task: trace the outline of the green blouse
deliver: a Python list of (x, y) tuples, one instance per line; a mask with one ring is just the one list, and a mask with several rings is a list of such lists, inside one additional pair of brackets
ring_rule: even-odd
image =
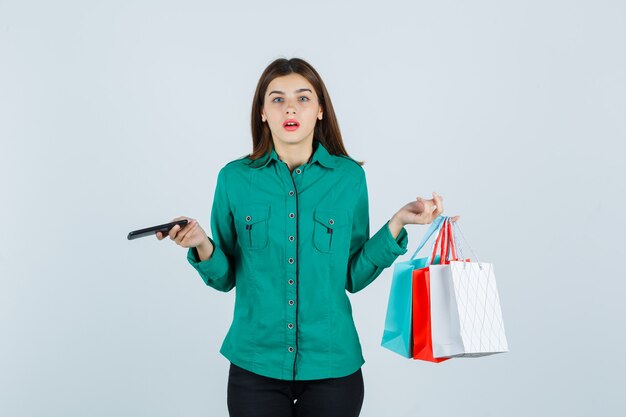
[(229, 162), (219, 170), (211, 214), (212, 244), (216, 247), (210, 259), (200, 262), (196, 248), (189, 249), (186, 257), (207, 285), (225, 292), (237, 287), (233, 321), (220, 350), (225, 357), (238, 366), (264, 376), (287, 380), (304, 380), (346, 376), (358, 370), (364, 362), (347, 292), (354, 293), (366, 287), (401, 255), (407, 252), (407, 231), (403, 227), (397, 238), (393, 238), (387, 222), (370, 238), (368, 195), (365, 170), (351, 157), (330, 154), (320, 141), (313, 140), (313, 153), (309, 161), (290, 172), (287, 164), (279, 158), (274, 149), (255, 161), (246, 157)]

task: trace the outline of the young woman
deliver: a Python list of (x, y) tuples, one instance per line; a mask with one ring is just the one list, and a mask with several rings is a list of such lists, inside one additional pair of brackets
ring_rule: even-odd
[(187, 257), (207, 285), (221, 291), (237, 288), (233, 321), (220, 350), (230, 362), (227, 401), (230, 416), (240, 416), (358, 416), (362, 406), (364, 390), (361, 367), (364, 362), (346, 291), (354, 293), (363, 289), (407, 250), (406, 224), (428, 224), (443, 212), (442, 197), (433, 192), (433, 199), (416, 198), (398, 211), (370, 238), (368, 196), (365, 172), (360, 163), (349, 157), (345, 149), (330, 97), (317, 71), (302, 59), (276, 59), (263, 72), (256, 88), (251, 114), (253, 153), (224, 165), (218, 173), (211, 215), (211, 239), (195, 219), (183, 216), (175, 218), (190, 220), (184, 228), (177, 226), (169, 232), (169, 238), (188, 250)]

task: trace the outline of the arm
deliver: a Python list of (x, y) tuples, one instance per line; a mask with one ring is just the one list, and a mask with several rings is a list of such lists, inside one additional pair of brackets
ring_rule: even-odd
[(227, 192), (228, 188), (223, 167), (218, 175), (211, 213), (211, 227), (213, 238), (208, 237), (209, 242), (196, 248), (189, 248), (187, 255), (188, 261), (198, 272), (206, 284), (218, 290), (226, 292), (232, 289), (235, 285), (234, 251), (237, 237), (234, 225)]
[(395, 221), (395, 217), (387, 222), (370, 238), (369, 233), (369, 215), (368, 192), (364, 170), (358, 186), (359, 190), (355, 203), (353, 221), (346, 290), (352, 293), (362, 290), (381, 274), (384, 269), (392, 265), (397, 257), (407, 252), (408, 235), (405, 228)]

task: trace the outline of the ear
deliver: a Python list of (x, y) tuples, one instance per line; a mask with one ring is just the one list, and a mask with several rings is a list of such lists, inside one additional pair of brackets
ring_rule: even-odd
[(322, 120), (323, 116), (323, 110), (320, 106), (320, 108), (318, 112), (318, 120)]
[(262, 123), (263, 122), (267, 121), (266, 120), (266, 117), (263, 111), (261, 114)]

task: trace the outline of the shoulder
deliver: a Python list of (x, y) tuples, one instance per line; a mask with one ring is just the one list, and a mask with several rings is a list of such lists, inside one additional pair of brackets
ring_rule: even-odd
[(221, 167), (220, 172), (224, 171), (225, 172), (229, 172), (241, 170), (249, 168), (249, 164), (253, 161), (249, 157), (249, 155), (245, 155), (230, 161), (225, 164)]
[(336, 165), (335, 169), (337, 173), (345, 177), (350, 177), (358, 182), (365, 181), (365, 171), (361, 165), (356, 160), (349, 156), (345, 155), (333, 155), (334, 160)]
[(242, 175), (245, 176), (245, 173), (250, 169), (249, 165), (251, 161), (248, 156), (250, 155), (245, 155), (241, 157), (230, 161), (221, 166), (218, 172), (217, 179), (218, 183), (223, 183), (227, 181), (236, 181), (237, 178), (243, 178)]

